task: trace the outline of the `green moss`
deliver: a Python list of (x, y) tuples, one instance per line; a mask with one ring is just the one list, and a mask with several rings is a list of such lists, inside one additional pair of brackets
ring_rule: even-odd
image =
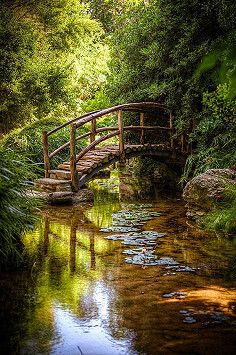
[(205, 217), (203, 221), (205, 228), (209, 230), (213, 230), (230, 234), (236, 235), (236, 186), (232, 185), (226, 189), (224, 193), (218, 197), (218, 203), (216, 208)]

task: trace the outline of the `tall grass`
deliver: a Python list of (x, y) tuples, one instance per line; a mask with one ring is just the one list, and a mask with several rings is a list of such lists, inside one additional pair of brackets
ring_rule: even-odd
[(36, 200), (27, 196), (26, 192), (30, 185), (30, 180), (33, 180), (32, 169), (32, 162), (23, 155), (15, 154), (12, 150), (0, 147), (0, 267), (18, 262), (21, 257), (21, 253), (23, 246), (20, 237), (22, 232), (33, 227), (36, 218), (34, 214), (36, 210), (37, 202)]

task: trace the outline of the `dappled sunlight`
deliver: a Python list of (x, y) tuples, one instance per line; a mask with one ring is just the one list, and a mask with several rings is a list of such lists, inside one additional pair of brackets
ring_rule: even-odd
[[(223, 311), (225, 313), (233, 315), (235, 314), (235, 310), (236, 302), (235, 303), (236, 295), (236, 289), (225, 288), (215, 285), (211, 285), (213, 286), (204, 287), (197, 289), (191, 289), (181, 288), (177, 293), (173, 292), (172, 298), (157, 299), (158, 306), (159, 304), (176, 303), (181, 304), (184, 306), (190, 304), (198, 307), (198, 309), (206, 310), (210, 311), (219, 310)], [(185, 295), (182, 299), (178, 296), (178, 292)]]

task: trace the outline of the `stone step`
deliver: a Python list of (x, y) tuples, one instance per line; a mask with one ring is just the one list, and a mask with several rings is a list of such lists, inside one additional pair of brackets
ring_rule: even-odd
[(59, 192), (66, 191), (70, 192), (72, 191), (71, 186), (71, 182), (67, 180), (62, 180), (47, 178), (39, 178), (41, 179), (37, 179), (33, 182), (35, 183), (35, 188), (40, 191), (49, 192)]
[(61, 170), (57, 169), (58, 170), (49, 170), (49, 173), (50, 179), (61, 180), (71, 180), (71, 175), (70, 171), (65, 170)]

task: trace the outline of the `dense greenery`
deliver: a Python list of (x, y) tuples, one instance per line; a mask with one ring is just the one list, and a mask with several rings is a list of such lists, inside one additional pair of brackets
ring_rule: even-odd
[[(23, 153), (27, 155), (31, 160), (34, 164), (34, 170), (37, 175), (43, 175), (43, 156), (42, 135), (42, 131), (49, 131), (65, 122), (64, 120), (57, 118), (50, 118), (38, 120), (30, 124), (18, 129), (14, 130), (3, 138), (1, 145), (4, 147), (9, 147), (16, 153)], [(70, 140), (70, 126), (66, 126), (55, 134), (53, 134), (48, 138), (49, 144), (50, 152), (52, 152)], [(53, 158), (51, 160), (51, 169), (55, 168), (61, 163), (68, 160), (69, 154), (69, 146)], [(87, 138), (77, 142), (77, 150), (78, 152), (87, 144)], [(83, 127), (80, 131), (81, 134), (85, 133)]]
[[(94, 110), (129, 101), (159, 101), (174, 112), (176, 136), (182, 132), (189, 134), (195, 154), (188, 159), (185, 169), (184, 179), (188, 179), (210, 168), (233, 168), (236, 164), (236, 109), (236, 2), (225, 0), (178, 0), (124, 0), (118, 3), (113, 0), (87, 0), (83, 2), (76, 0), (3, 0), (0, 5), (0, 135), (4, 134), (1, 144), (1, 176), (0, 180), (1, 198), (1, 251), (6, 259), (13, 252), (18, 241), (17, 237), (32, 218), (30, 211), (30, 200), (26, 197), (24, 181), (34, 179), (30, 172), (38, 170), (43, 164), (41, 131), (48, 131), (82, 112)], [(49, 138), (51, 152), (69, 140), (69, 126)], [(52, 169), (60, 162), (68, 159), (68, 149), (52, 160)], [(112, 116), (107, 116), (100, 124), (113, 125)], [(146, 161), (146, 172), (153, 171), (155, 164)], [(78, 152), (87, 142), (83, 141), (78, 146)], [(156, 124), (152, 115), (148, 122)], [(133, 112), (125, 117), (135, 118)], [(143, 173), (143, 164), (138, 170)], [(133, 139), (132, 134), (125, 139)], [(236, 200), (233, 192), (232, 201)]]
[(197, 175), (211, 168), (230, 168), (235, 165), (236, 159), (236, 108), (236, 100), (229, 99), (229, 89), (226, 83), (225, 85), (219, 85), (216, 91), (204, 94), (203, 103), (204, 105), (201, 113), (202, 119), (195, 130), (190, 136), (191, 140), (196, 144), (195, 154), (189, 157), (186, 164), (184, 177), (187, 178), (191, 175)]
[[(236, 6), (235, 2), (218, 0), (202, 2), (198, 0), (177, 2), (173, 0), (150, 1), (149, 5), (141, 3), (125, 13), (126, 20), (123, 26), (117, 29), (112, 38), (113, 59), (110, 80), (110, 94), (115, 101), (156, 100), (166, 104), (168, 108), (175, 111), (178, 125), (182, 129), (187, 126), (191, 120), (199, 120), (198, 115), (202, 108), (202, 93), (216, 89), (218, 78), (218, 67), (207, 65), (201, 68), (199, 66), (204, 57), (216, 48), (223, 46), (228, 33), (235, 28)], [(219, 54), (215, 62), (225, 59), (225, 54), (222, 49), (222, 58)], [(234, 68), (234, 63), (227, 62), (228, 70)], [(210, 72), (204, 70), (210, 68)]]
[(7, 262), (15, 262), (19, 260), (22, 247), (20, 235), (24, 230), (32, 228), (36, 218), (35, 215), (36, 201), (26, 195), (26, 191), (30, 186), (29, 180), (33, 177), (31, 172), (32, 164), (27, 157), (17, 154), (17, 155), (9, 149), (5, 149), (1, 148), (0, 151), (0, 236), (0, 267)]
[(107, 46), (100, 40), (103, 33), (101, 26), (97, 21), (90, 19), (87, 8), (80, 1), (64, 0), (44, 1), (40, 0), (18, 1), (2, 0), (0, 7), (1, 20), (0, 25), (0, 41), (1, 45), (0, 56), (0, 130), (6, 132), (36, 119), (42, 119), (47, 115), (64, 116), (68, 117), (80, 111), (80, 104), (90, 98), (105, 80), (105, 75), (107, 70), (106, 63), (108, 55)]

